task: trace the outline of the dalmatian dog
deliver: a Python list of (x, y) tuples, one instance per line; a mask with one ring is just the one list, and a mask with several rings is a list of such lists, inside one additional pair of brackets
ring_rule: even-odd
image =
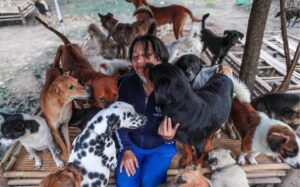
[(137, 113), (136, 112), (132, 105), (124, 102), (115, 102), (107, 108), (100, 111), (88, 122), (86, 127), (80, 135), (74, 140), (71, 153), (69, 159), (69, 163), (75, 164), (77, 166), (81, 169), (83, 179), (81, 182), (81, 187), (93, 186), (102, 187), (107, 186), (110, 172), (112, 170), (116, 167), (117, 163), (116, 154), (116, 148), (112, 136), (113, 132), (120, 128), (135, 129), (146, 124), (147, 118)]

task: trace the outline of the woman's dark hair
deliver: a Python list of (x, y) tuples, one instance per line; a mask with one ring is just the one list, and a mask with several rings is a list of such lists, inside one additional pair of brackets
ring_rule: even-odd
[(130, 62), (132, 59), (133, 51), (134, 47), (137, 42), (140, 42), (145, 46), (144, 51), (145, 49), (144, 53), (146, 53), (148, 52), (149, 44), (151, 44), (153, 49), (153, 52), (157, 59), (161, 61), (163, 63), (168, 63), (169, 57), (169, 53), (167, 48), (165, 44), (160, 39), (155, 36), (151, 35), (142, 35), (144, 36), (140, 36), (134, 39), (130, 46), (129, 51), (129, 58)]

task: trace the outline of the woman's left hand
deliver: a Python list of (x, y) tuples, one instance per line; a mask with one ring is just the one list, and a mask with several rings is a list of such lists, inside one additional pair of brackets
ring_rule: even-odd
[(175, 135), (180, 124), (178, 122), (173, 128), (172, 125), (171, 118), (170, 118), (166, 116), (165, 117), (161, 123), (158, 129), (158, 134), (164, 138), (165, 140), (169, 140), (173, 139)]

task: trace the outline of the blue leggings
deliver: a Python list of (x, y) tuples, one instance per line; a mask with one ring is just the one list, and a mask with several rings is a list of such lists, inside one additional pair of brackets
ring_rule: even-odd
[(137, 158), (139, 164), (139, 168), (136, 168), (136, 172), (134, 176), (128, 177), (123, 166), (121, 174), (119, 169), (122, 156), (121, 154), (118, 154), (118, 165), (115, 170), (115, 174), (116, 184), (117, 187), (156, 187), (160, 184), (166, 182), (166, 175), (172, 159), (176, 152), (176, 148), (175, 144), (163, 144), (157, 147), (150, 149), (143, 149), (137, 146), (132, 143), (132, 150)]

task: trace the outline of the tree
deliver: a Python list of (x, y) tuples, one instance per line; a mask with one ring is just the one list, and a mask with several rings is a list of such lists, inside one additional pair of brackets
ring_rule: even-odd
[(245, 82), (248, 87), (252, 93), (254, 86), (255, 80), (260, 52), (261, 47), (266, 23), (267, 22), (268, 14), (271, 3), (272, 0), (253, 0), (253, 2), (248, 23), (247, 33), (245, 46), (239, 77), (240, 79)]

